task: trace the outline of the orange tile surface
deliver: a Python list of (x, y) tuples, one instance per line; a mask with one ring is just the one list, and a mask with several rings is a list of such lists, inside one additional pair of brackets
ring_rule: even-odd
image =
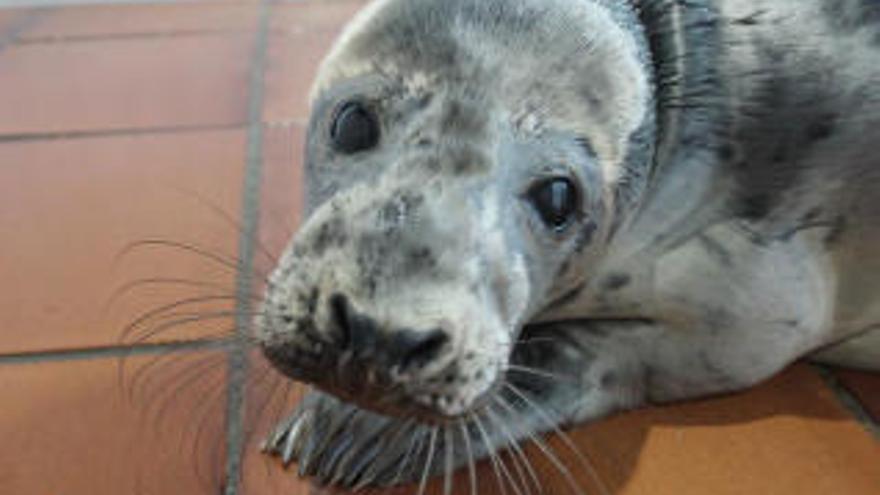
[[(302, 169), (304, 130), (301, 125), (269, 127), (264, 130), (264, 156), (259, 229), (261, 241), (268, 252), (276, 258), (288, 243), (300, 220), (304, 198)], [(261, 259), (266, 259), (269, 255), (261, 255)]]
[(218, 474), (223, 467), (223, 446), (225, 356), (221, 353), (174, 354), (156, 362), (156, 356), (129, 358), (125, 363), (124, 388), (120, 385), (117, 360), (109, 359), (0, 366), (0, 385), (4, 398), (0, 414), (0, 431), (3, 441), (0, 451), (0, 492), (12, 495), (91, 494), (95, 495), (124, 494), (159, 495), (164, 494), (219, 494)]
[(850, 495), (875, 494), (880, 486), (880, 445), (849, 414), (813, 370), (801, 364), (747, 393), (670, 407), (650, 409), (609, 419), (601, 424), (579, 430), (573, 436), (593, 460), (610, 488), (620, 494), (754, 494), (763, 493), (807, 495), (837, 493)]
[[(880, 472), (877, 468), (880, 445), (849, 416), (815, 372), (805, 365), (797, 365), (765, 384), (744, 393), (672, 406), (649, 408), (623, 414), (568, 432), (588, 463), (583, 462), (558, 438), (549, 439), (549, 444), (585, 493), (607, 493), (615, 495), (739, 495), (743, 494), (822, 495), (833, 493), (852, 495), (875, 495), (880, 484)], [(548, 494), (572, 494), (570, 485), (539, 448), (531, 445), (526, 450)], [(478, 468), (478, 487), (480, 495), (514, 493), (511, 488), (500, 490), (490, 463), (484, 462)], [(455, 494), (468, 494), (468, 476), (460, 471), (454, 480)], [(436, 479), (426, 492), (431, 495), (442, 495), (443, 483)], [(410, 495), (415, 489), (406, 487), (382, 493), (386, 495)], [(504, 458), (508, 468), (515, 473), (510, 456)], [(598, 474), (598, 481), (589, 474), (590, 467)], [(289, 483), (295, 483), (295, 474), (289, 473)]]
[(247, 411), (245, 426), (248, 435), (244, 453), (244, 459), (239, 493), (243, 495), (263, 495), (273, 494), (296, 495), (308, 495), (311, 491), (310, 483), (297, 477), (293, 472), (285, 471), (275, 458), (261, 453), (260, 445), (275, 425), (289, 415), (304, 392), (304, 387), (288, 380), (269, 366), (267, 361), (258, 354), (253, 352), (247, 390)]
[(258, 9), (257, 3), (205, 4), (186, 3), (173, 5), (90, 5), (52, 9), (44, 14), (39, 21), (19, 35), (18, 39), (25, 42), (44, 41), (63, 41), (70, 38), (86, 38), (125, 35), (189, 34), (199, 32), (252, 30), (256, 28)]
[[(228, 268), (192, 253), (169, 248), (145, 247), (115, 262), (115, 258), (133, 241), (157, 238), (193, 243), (234, 258), (237, 248), (237, 229), (205, 203), (211, 202), (234, 217), (238, 217), (246, 136), (240, 131), (210, 132), (0, 143), (0, 199), (0, 229), (4, 234), (3, 256), (0, 260), (0, 279), (4, 293), (0, 300), (0, 314), (4, 315), (0, 340), (0, 353), (110, 345), (118, 343), (125, 325), (149, 309), (181, 299), (207, 294), (231, 295), (234, 277)], [(108, 312), (104, 309), (114, 291), (139, 278), (184, 278), (218, 285), (215, 289), (170, 284), (138, 288), (117, 299)], [(228, 318), (160, 333), (163, 340), (219, 334), (230, 325)], [(205, 305), (177, 308), (177, 312), (231, 309), (230, 301), (217, 300)], [(151, 327), (147, 325), (137, 328), (130, 341)]]
[(243, 123), (246, 118), (247, 84), (253, 35), (231, 35), (225, 36), (109, 40), (64, 44), (14, 45), (0, 53), (0, 87), (5, 88), (0, 94), (0, 134), (53, 133), (158, 127), (203, 126)]
[(308, 94), (312, 80), (320, 62), (331, 46), (345, 21), (366, 3), (362, 0), (340, 0), (327, 2), (312, 0), (280, 6), (274, 14), (272, 21), (273, 33), (270, 37), (265, 85), (266, 97), (264, 108), (264, 121), (271, 122), (303, 121), (308, 117)]
[(24, 12), (23, 9), (0, 9), (0, 39), (3, 39), (4, 36)]

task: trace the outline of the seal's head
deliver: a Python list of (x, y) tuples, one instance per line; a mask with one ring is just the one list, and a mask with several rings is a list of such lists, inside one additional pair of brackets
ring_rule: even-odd
[(439, 424), (477, 410), (503, 381), (523, 326), (555, 299), (590, 277), (589, 265), (601, 255), (609, 235), (620, 221), (620, 201), (629, 201), (641, 185), (653, 115), (647, 56), (635, 17), (622, 3), (578, 0), (378, 0), (355, 19), (323, 64), (314, 89), (306, 159), (308, 216), (274, 272), (259, 322), (259, 341), (272, 363), (291, 377), (307, 381), (347, 402), (385, 414)]

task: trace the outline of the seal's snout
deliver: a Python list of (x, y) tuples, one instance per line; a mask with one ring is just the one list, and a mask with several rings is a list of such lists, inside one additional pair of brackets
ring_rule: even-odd
[(450, 340), (448, 333), (442, 329), (414, 330), (405, 328), (382, 330), (375, 320), (368, 316), (357, 312), (350, 304), (347, 297), (341, 294), (334, 294), (330, 299), (330, 313), (339, 335), (339, 348), (350, 353), (353, 358), (379, 370), (394, 370), (400, 373), (408, 373), (417, 371), (440, 357)]

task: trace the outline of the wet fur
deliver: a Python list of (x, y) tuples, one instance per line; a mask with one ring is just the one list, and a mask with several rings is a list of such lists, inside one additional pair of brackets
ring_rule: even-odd
[[(268, 355), (288, 375), (313, 382), (347, 402), (316, 391), (268, 442), (269, 449), (320, 481), (347, 486), (421, 480), (535, 434), (636, 406), (738, 390), (761, 381), (801, 356), (872, 369), (880, 369), (880, 198), (880, 163), (874, 150), (880, 127), (880, 8), (871, 1), (788, 0), (636, 1), (632, 10), (621, 2), (576, 0), (456, 1), (377, 1), (353, 22), (324, 64), (316, 83), (307, 164), (310, 215), (274, 273), (259, 336)], [(354, 358), (343, 349), (334, 350), (325, 301), (330, 290), (345, 292), (384, 329), (422, 329), (444, 323), (461, 349), (424, 376), (449, 375), (446, 385), (418, 376), (396, 382), (391, 374), (365, 378), (369, 365), (326, 378), (327, 370)], [(574, 235), (547, 241), (508, 195), (515, 185), (555, 171), (540, 168), (553, 161), (569, 163), (591, 199)], [(323, 141), (327, 117), (340, 100), (365, 92), (382, 102), (386, 147), (354, 159), (336, 157)], [(579, 36), (571, 18), (603, 30)], [(437, 423), (437, 411), (451, 413), (453, 420)]]

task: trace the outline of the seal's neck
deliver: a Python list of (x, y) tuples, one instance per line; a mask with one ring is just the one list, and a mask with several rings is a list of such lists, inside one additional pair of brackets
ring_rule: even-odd
[(720, 17), (712, 0), (631, 0), (632, 7), (638, 16), (650, 51), (650, 64), (653, 70), (656, 104), (656, 128), (653, 146), (653, 159), (648, 161), (642, 188), (621, 233), (634, 232), (626, 237), (638, 239), (628, 249), (640, 250), (648, 246), (659, 249), (689, 235), (689, 230), (704, 226), (705, 222), (695, 221), (694, 214), (698, 209), (710, 219), (712, 208), (700, 208), (707, 204), (718, 168), (714, 167), (727, 136), (728, 126), (726, 91), (717, 70), (722, 46), (720, 31)]

